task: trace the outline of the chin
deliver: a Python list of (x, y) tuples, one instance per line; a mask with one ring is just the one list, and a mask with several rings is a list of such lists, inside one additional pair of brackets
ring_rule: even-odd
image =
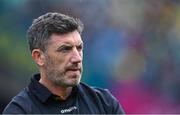
[(80, 83), (80, 79), (74, 79), (70, 81), (69, 84), (69, 85), (74, 86), (78, 85)]
[(74, 75), (76, 74), (72, 75), (72, 74), (67, 76), (63, 79), (56, 79), (55, 84), (59, 86), (67, 87), (71, 87), (76, 86), (80, 83), (81, 77), (81, 75), (76, 75), (78, 74)]
[(74, 80), (76, 81), (71, 81), (71, 83), (69, 84), (76, 86), (74, 85), (78, 85), (80, 82), (80, 80)]
[(80, 83), (65, 83), (64, 86), (69, 87), (73, 87), (78, 85)]

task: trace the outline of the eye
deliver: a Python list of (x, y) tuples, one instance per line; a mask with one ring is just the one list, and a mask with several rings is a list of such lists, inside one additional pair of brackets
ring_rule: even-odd
[(62, 47), (58, 48), (58, 52), (66, 53), (72, 50), (72, 46), (60, 46)]
[(83, 49), (83, 45), (82, 44), (78, 46), (77, 47), (78, 51), (82, 51)]

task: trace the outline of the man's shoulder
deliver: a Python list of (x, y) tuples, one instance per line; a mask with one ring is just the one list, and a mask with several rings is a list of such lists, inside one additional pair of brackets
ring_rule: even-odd
[(9, 113), (16, 112), (19, 113), (17, 112), (21, 113), (25, 112), (25, 108), (27, 108), (27, 106), (30, 106), (31, 101), (29, 96), (28, 95), (27, 89), (25, 87), (23, 90), (18, 93), (15, 97), (14, 96), (4, 110), (3, 113)]
[(28, 93), (27, 88), (24, 88), (23, 90), (19, 92), (16, 96), (12, 98), (11, 102), (22, 103), (26, 103), (26, 105), (28, 101), (29, 103), (30, 97), (29, 98)]
[[(83, 95), (84, 99), (86, 100), (89, 105), (97, 106), (97, 108), (98, 108), (102, 111), (104, 111), (106, 112), (104, 113), (114, 114), (120, 113), (120, 114), (124, 113), (124, 112), (120, 104), (119, 105), (119, 101), (113, 96), (111, 92), (107, 89), (96, 87), (90, 86), (84, 83), (80, 83), (79, 85), (79, 89)], [(104, 112), (102, 112), (103, 114)]]
[(91, 86), (85, 83), (81, 82), (79, 86), (80, 87), (84, 89), (85, 90), (91, 91), (95, 93), (108, 93), (109, 92), (108, 89), (98, 87), (94, 86)]
[(111, 93), (108, 89), (97, 87), (88, 85), (84, 83), (80, 83), (79, 87), (80, 87), (81, 92), (85, 93), (84, 94), (93, 96), (95, 99), (95, 97), (100, 98), (102, 98), (100, 99), (106, 101), (111, 100), (116, 100), (116, 99)]

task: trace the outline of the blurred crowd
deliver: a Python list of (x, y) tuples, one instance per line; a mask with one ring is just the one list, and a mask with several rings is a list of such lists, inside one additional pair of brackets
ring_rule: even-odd
[(82, 81), (94, 86), (108, 88), (116, 97), (121, 103), (126, 113), (180, 113), (180, 51), (178, 50), (180, 47), (180, 0), (10, 0), (0, 0), (0, 50), (1, 54), (0, 65), (0, 111), (2, 111), (4, 107), (10, 99), (24, 87), (28, 84), (30, 78), (33, 73), (37, 72), (36, 66), (32, 61), (26, 38), (26, 31), (30, 25), (33, 19), (47, 12), (61, 12), (81, 19), (85, 27), (82, 37), (84, 41), (84, 71)]

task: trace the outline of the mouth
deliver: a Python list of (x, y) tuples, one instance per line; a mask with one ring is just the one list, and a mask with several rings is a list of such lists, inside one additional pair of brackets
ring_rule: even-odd
[(68, 68), (70, 69), (65, 70), (73, 76), (79, 76), (81, 73), (81, 68)]
[(67, 71), (81, 71), (81, 68), (68, 68)]

